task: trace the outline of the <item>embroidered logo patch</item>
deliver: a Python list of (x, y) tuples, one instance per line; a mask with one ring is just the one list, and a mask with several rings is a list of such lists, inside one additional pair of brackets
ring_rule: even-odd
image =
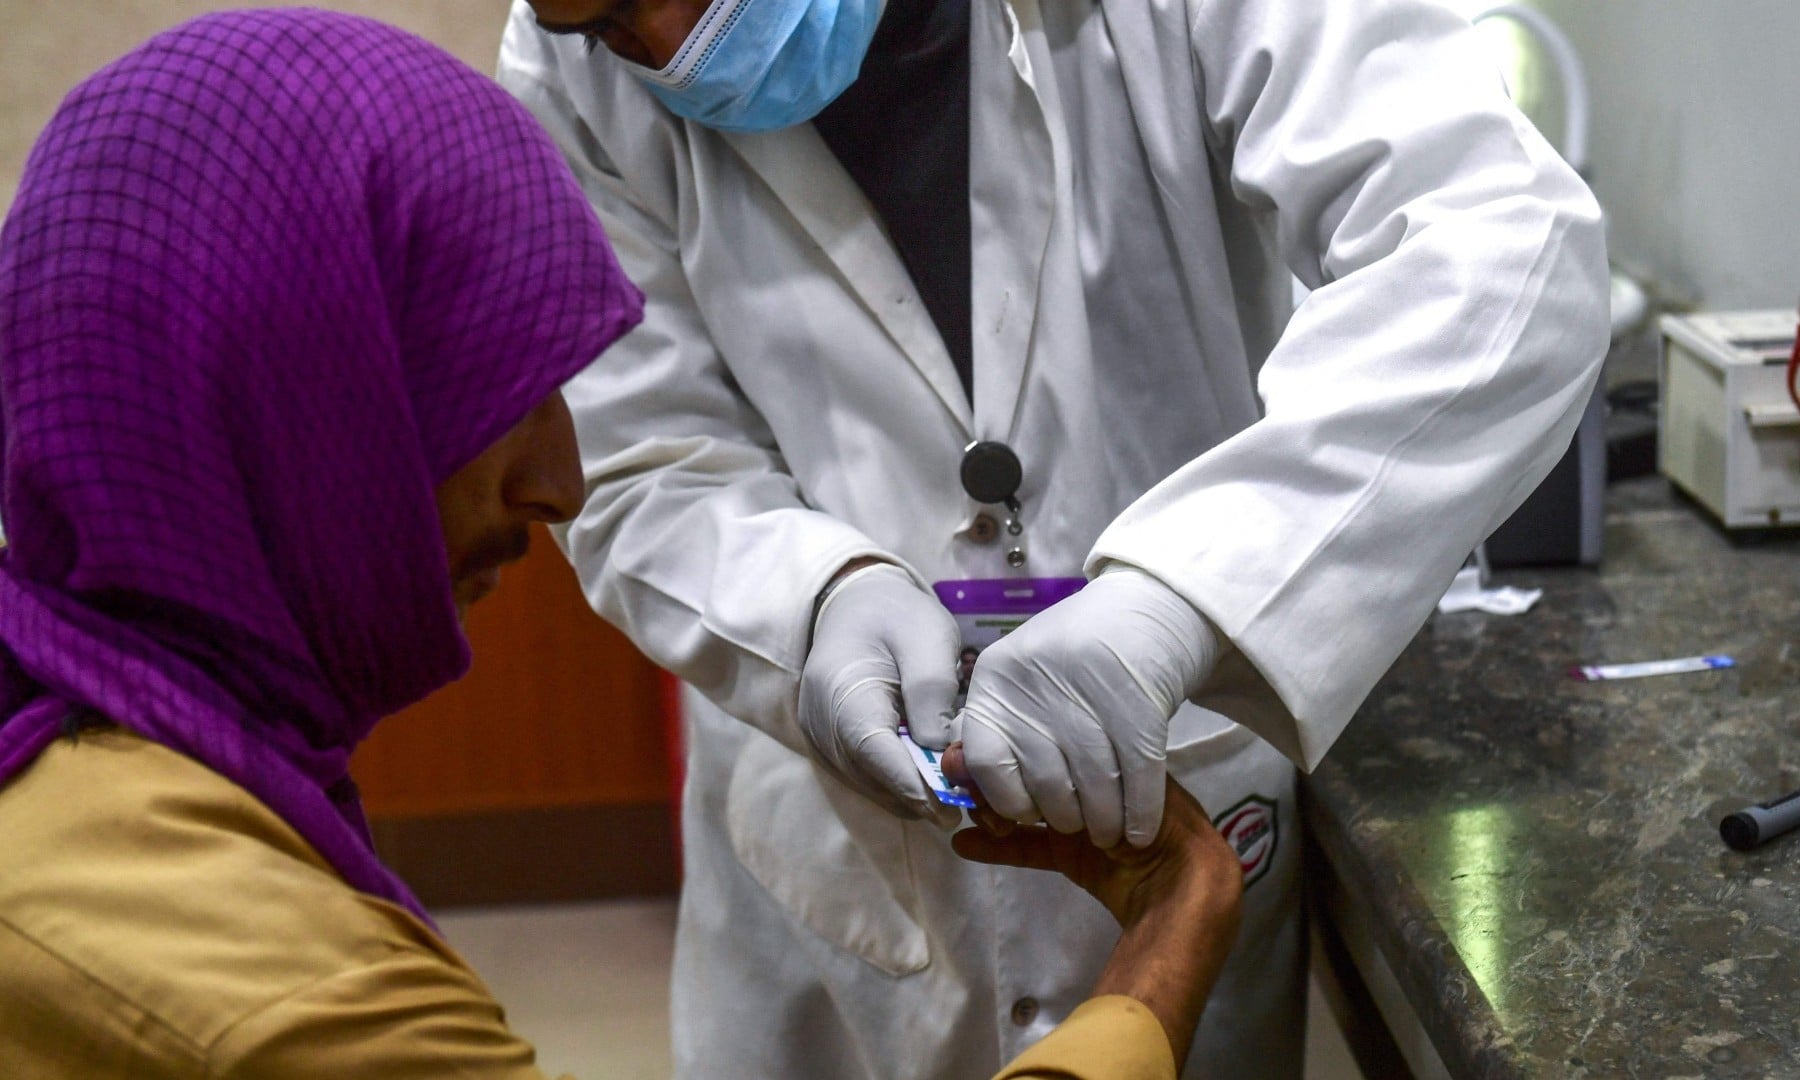
[(1252, 794), (1214, 819), (1215, 827), (1238, 854), (1246, 888), (1252, 885), (1266, 873), (1273, 859), (1278, 842), (1277, 803)]

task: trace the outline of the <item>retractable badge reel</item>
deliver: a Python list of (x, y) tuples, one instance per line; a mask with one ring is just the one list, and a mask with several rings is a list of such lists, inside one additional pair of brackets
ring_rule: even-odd
[[(962, 709), (979, 654), (1037, 613), (1080, 590), (1087, 582), (1081, 577), (1031, 578), (1015, 577), (937, 581), (933, 585), (934, 592), (958, 625), (961, 645), (956, 660), (957, 693), (954, 707)], [(966, 493), (976, 502), (1004, 506), (1009, 513), (1002, 527), (1010, 542), (1005, 558), (1009, 568), (1022, 568), (1027, 560), (1018, 494), (1022, 479), (1021, 461), (1011, 448), (997, 441), (976, 441), (966, 447), (960, 465), (960, 481)], [(927, 784), (942, 802), (968, 807), (967, 794), (948, 786), (935, 755), (908, 740), (908, 745)]]
[(1022, 481), (1022, 465), (1014, 451), (1005, 444), (995, 441), (975, 441), (965, 449), (960, 466), (960, 479), (965, 492), (977, 502), (1004, 505), (1009, 515), (1003, 525), (1011, 545), (1006, 554), (1007, 565), (1016, 568), (1023, 566), (1028, 559), (1023, 537), (1023, 525), (1017, 493)]

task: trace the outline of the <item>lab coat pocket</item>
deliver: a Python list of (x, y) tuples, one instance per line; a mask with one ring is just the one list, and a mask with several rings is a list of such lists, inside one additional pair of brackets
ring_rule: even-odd
[(805, 759), (770, 738), (751, 739), (733, 767), (726, 803), (730, 842), (741, 864), (798, 922), (820, 938), (894, 976), (910, 974), (928, 966), (929, 950), (926, 935), (911, 913), (917, 906), (906, 824), (841, 786)]
[(1172, 723), (1168, 762), (1171, 775), (1201, 802), (1223, 838), (1237, 854), (1245, 885), (1237, 940), (1211, 996), (1191, 1060), (1206, 1062), (1220, 1076), (1300, 1076), (1299, 1054), (1293, 1050), (1292, 1034), (1304, 1020), (1305, 986), (1304, 928), (1300, 914), (1300, 849), (1295, 798), (1297, 770), (1287, 758), (1248, 729), (1198, 707), (1187, 706)]

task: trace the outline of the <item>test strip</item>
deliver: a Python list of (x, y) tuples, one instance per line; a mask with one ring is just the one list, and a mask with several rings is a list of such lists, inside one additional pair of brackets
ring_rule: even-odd
[(1731, 656), (1715, 655), (1645, 662), (1609, 665), (1579, 666), (1570, 668), (1569, 673), (1573, 678), (1584, 681), (1600, 681), (1697, 672), (1735, 667), (1735, 661)]
[(975, 807), (974, 799), (962, 789), (951, 785), (943, 773), (939, 753), (920, 746), (912, 740), (906, 727), (901, 726), (898, 730), (901, 740), (908, 750), (927, 785), (940, 802), (970, 810)]

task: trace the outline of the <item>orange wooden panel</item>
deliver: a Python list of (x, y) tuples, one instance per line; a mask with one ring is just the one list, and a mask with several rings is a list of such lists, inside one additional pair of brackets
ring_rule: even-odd
[(475, 657), (469, 676), (381, 724), (357, 753), (352, 769), (372, 816), (421, 816), (572, 805), (648, 803), (670, 798), (669, 762), (656, 669), (618, 633), (589, 610), (571, 568), (542, 529), (535, 529), (530, 555), (504, 572), (500, 588), (473, 607), (466, 626)]

